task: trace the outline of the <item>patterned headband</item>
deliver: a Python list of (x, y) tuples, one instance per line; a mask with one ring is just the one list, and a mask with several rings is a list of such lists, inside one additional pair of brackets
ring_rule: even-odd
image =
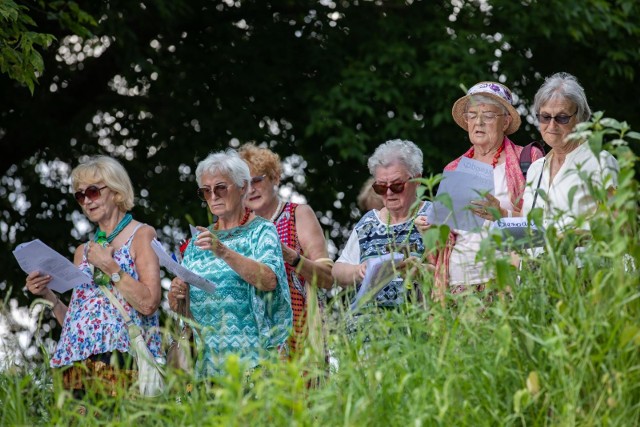
[(482, 82), (475, 85), (468, 90), (467, 95), (472, 95), (484, 93), (488, 93), (499, 97), (503, 99), (511, 105), (513, 105), (513, 101), (511, 93), (506, 87), (500, 84), (492, 82)]

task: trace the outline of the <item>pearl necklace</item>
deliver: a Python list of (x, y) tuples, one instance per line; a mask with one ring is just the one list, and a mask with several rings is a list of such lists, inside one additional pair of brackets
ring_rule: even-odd
[(270, 219), (270, 222), (275, 222), (276, 218), (277, 219), (280, 212), (284, 204), (282, 201), (283, 200), (278, 199), (278, 204), (276, 209)]

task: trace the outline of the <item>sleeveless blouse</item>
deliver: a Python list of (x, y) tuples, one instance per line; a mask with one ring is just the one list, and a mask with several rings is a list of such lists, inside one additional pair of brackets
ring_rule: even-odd
[[(92, 280), (88, 283), (81, 285), (73, 289), (72, 297), (63, 323), (61, 336), (50, 362), (51, 368), (66, 366), (78, 361), (86, 360), (92, 355), (114, 351), (129, 352), (130, 342), (127, 327), (119, 311)], [(159, 310), (149, 316), (142, 315), (127, 302), (116, 287), (109, 283), (108, 288), (124, 307), (134, 323), (140, 327), (143, 332), (147, 345), (155, 358), (163, 358), (159, 325)], [(143, 224), (139, 224), (124, 245), (114, 251), (113, 258), (123, 270), (138, 281), (138, 275), (131, 253), (131, 246), (135, 233)], [(78, 268), (90, 277), (93, 277), (90, 265), (87, 260), (86, 251)]]
[[(296, 272), (296, 268), (285, 262), (286, 273), (291, 299), (294, 332), (289, 339), (290, 349), (293, 354), (302, 352), (302, 340), (298, 341), (305, 333), (307, 313), (305, 279)], [(303, 251), (298, 238), (295, 216), (295, 211), (298, 204), (286, 202), (282, 211), (275, 221), (275, 223), (280, 240), (283, 244), (304, 255)]]

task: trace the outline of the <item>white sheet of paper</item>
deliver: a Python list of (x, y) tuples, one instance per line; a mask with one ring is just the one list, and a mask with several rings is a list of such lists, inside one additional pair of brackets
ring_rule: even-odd
[[(360, 305), (364, 297), (374, 297), (377, 293), (388, 284), (396, 277), (394, 270), (394, 264), (396, 264), (404, 259), (404, 255), (400, 253), (387, 254), (367, 260), (367, 266), (365, 276), (358, 292), (351, 305), (351, 310), (355, 310)], [(365, 302), (370, 298), (366, 298)]]
[(502, 218), (497, 221), (491, 223), (490, 230), (492, 232), (500, 232), (504, 238), (513, 237), (513, 246), (521, 248), (537, 247), (541, 245), (544, 239), (544, 230), (540, 230), (534, 223), (527, 221), (527, 217), (513, 217), (509, 218)]
[(190, 224), (189, 225), (190, 233), (192, 237), (193, 238), (197, 237), (197, 236), (200, 232), (196, 227)]
[(493, 170), (491, 165), (463, 157), (455, 171), (443, 171), (444, 178), (440, 183), (436, 197), (446, 194), (451, 198), (453, 211), (439, 200), (434, 201), (433, 208), (428, 216), (429, 222), (433, 224), (446, 224), (453, 229), (466, 230), (474, 230), (484, 225), (484, 220), (469, 210), (471, 200), (482, 200), (482, 194), (487, 193), (494, 194)]
[(151, 244), (152, 248), (158, 257), (160, 265), (166, 268), (169, 272), (190, 284), (202, 290), (212, 293), (215, 291), (215, 284), (208, 280), (182, 266), (172, 258), (172, 256), (167, 253), (161, 243), (157, 240), (153, 240)]
[(20, 244), (16, 248), (13, 253), (21, 268), (28, 274), (32, 272), (37, 271), (44, 275), (50, 275), (52, 279), (47, 287), (57, 292), (63, 293), (77, 286), (90, 283), (92, 279), (65, 257), (48, 246), (38, 239), (32, 241)]
[(457, 172), (467, 173), (471, 175), (475, 176), (479, 179), (486, 180), (493, 182), (493, 166), (480, 161), (469, 158), (463, 156), (460, 161), (456, 169)]

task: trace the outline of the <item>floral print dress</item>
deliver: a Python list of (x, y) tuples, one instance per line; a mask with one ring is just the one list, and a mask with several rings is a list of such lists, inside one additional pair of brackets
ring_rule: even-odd
[[(91, 278), (87, 283), (74, 288), (70, 304), (63, 323), (61, 336), (54, 354), (51, 359), (50, 365), (54, 368), (70, 365), (74, 362), (86, 360), (93, 355), (115, 351), (124, 353), (129, 352), (130, 343), (128, 331), (122, 316)], [(141, 327), (151, 353), (157, 358), (163, 357), (161, 346), (161, 337), (159, 329), (159, 311), (149, 316), (145, 316), (136, 311), (123, 297), (117, 288), (110, 283), (108, 287), (124, 307), (134, 323)], [(123, 270), (137, 280), (138, 276), (131, 253), (131, 246), (135, 233), (144, 224), (139, 224), (123, 246), (115, 250), (113, 257)], [(92, 277), (91, 267), (87, 261), (86, 250), (79, 268), (90, 277)]]

